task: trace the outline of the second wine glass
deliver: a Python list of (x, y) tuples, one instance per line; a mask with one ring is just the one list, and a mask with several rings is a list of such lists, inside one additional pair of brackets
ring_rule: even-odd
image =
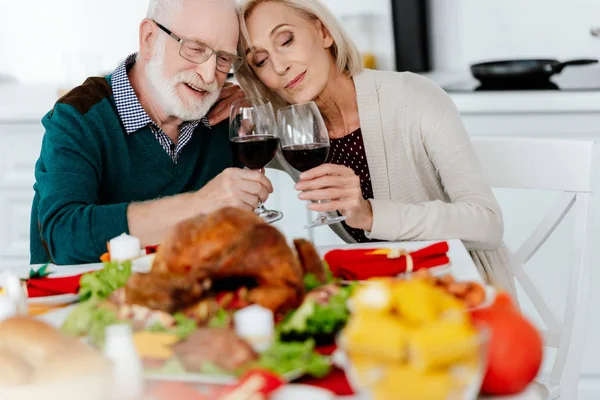
[[(291, 105), (278, 110), (278, 120), (282, 153), (289, 165), (300, 172), (304, 172), (323, 164), (327, 159), (330, 145), (328, 132), (323, 119), (315, 102), (311, 101), (306, 103)], [(310, 228), (337, 223), (347, 218), (332, 212), (319, 212), (315, 220), (308, 224), (305, 228)], [(322, 203), (328, 200), (316, 202)]]
[[(272, 160), (276, 153), (279, 141), (276, 133), (277, 124), (271, 103), (267, 100), (259, 98), (245, 98), (233, 102), (231, 106), (229, 132), (234, 157), (246, 167), (252, 170), (261, 170)], [(266, 209), (260, 201), (255, 211), (265, 222), (270, 223), (280, 220), (283, 216), (282, 212)]]

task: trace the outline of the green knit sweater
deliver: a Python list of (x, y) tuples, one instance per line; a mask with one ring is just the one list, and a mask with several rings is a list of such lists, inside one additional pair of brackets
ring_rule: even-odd
[(32, 264), (51, 262), (58, 264), (72, 264), (98, 262), (101, 254), (105, 252), (107, 241), (124, 232), (128, 233), (127, 210), (129, 204), (197, 190), (225, 169), (233, 165), (226, 121), (209, 129), (200, 122), (191, 140), (183, 149), (176, 164), (161, 146), (148, 126), (126, 136), (115, 105), (109, 76), (102, 78), (91, 78), (59, 100), (54, 107), (42, 120), (45, 131), (41, 152), (35, 168), (35, 194), (32, 207), (30, 238), (30, 260)]

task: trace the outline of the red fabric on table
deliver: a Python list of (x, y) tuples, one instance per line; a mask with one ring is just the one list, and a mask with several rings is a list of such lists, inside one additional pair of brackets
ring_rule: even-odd
[[(334, 367), (329, 375), (323, 378), (317, 378), (306, 376), (297, 382), (318, 387), (329, 390), (336, 394), (338, 396), (349, 396), (354, 394), (354, 393), (345, 375), (344, 371), (336, 367)], [(337, 348), (336, 344), (327, 346), (320, 346), (315, 349), (317, 352), (323, 355), (330, 355), (334, 353)]]
[(158, 249), (159, 245), (153, 245), (151, 246), (147, 246), (144, 248), (145, 250), (146, 255), (148, 255), (156, 253)]
[(219, 399), (224, 398), (254, 398), (253, 394), (259, 394), (266, 396), (275, 391), (285, 384), (285, 381), (277, 375), (265, 370), (252, 370), (243, 375), (237, 384), (236, 384), (223, 394)]
[[(390, 258), (385, 254), (367, 254), (379, 249), (373, 248), (367, 249), (333, 250), (325, 254), (325, 259), (333, 275), (333, 276), (345, 279), (358, 280), (367, 279), (371, 277), (379, 277), (394, 276), (400, 273), (406, 272), (406, 257), (402, 256), (398, 258)], [(449, 263), (449, 259), (447, 255), (448, 248), (448, 243), (444, 241), (436, 243), (416, 251), (410, 252), (413, 260), (413, 271), (425, 268), (431, 268)]]
[(297, 382), (300, 383), (318, 387), (329, 390), (339, 396), (349, 396), (355, 394), (349, 383), (343, 370), (336, 367), (334, 367), (329, 375), (323, 378), (305, 377)]
[[(376, 261), (368, 263), (354, 264), (346, 264), (338, 268), (332, 273), (336, 277), (348, 280), (365, 280), (374, 277), (392, 277), (404, 272), (406, 272), (406, 258), (402, 257), (403, 258), (389, 261), (387, 260)], [(448, 264), (450, 259), (446, 256), (441, 256), (422, 259), (413, 259), (413, 271), (417, 271), (421, 269), (426, 269)]]
[(80, 279), (83, 274), (73, 276), (54, 278), (48, 277), (32, 279), (27, 280), (27, 285), (28, 297), (32, 298), (68, 294), (74, 294), (78, 293), (80, 284)]

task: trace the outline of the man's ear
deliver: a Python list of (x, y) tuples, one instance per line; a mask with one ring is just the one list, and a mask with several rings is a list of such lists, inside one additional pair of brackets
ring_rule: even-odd
[(141, 23), (139, 29), (139, 51), (142, 58), (146, 60), (150, 60), (154, 54), (154, 50), (155, 44), (158, 38), (159, 32), (158, 28), (152, 20), (145, 18)]
[(317, 28), (321, 35), (322, 36), (324, 48), (330, 48), (333, 44), (333, 39), (328, 29), (324, 26), (320, 20), (317, 20), (316, 23)]

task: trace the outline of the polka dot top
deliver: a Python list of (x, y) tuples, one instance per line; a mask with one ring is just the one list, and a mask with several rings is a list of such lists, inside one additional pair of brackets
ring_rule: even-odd
[[(364, 199), (373, 199), (373, 193), (369, 170), (363, 140), (361, 129), (360, 128), (355, 131), (343, 137), (335, 139), (330, 139), (330, 147), (327, 162), (332, 164), (343, 165), (352, 169), (356, 175), (360, 178), (360, 183), (362, 194)], [(341, 222), (345, 229), (358, 243), (374, 241), (367, 238), (363, 230), (349, 227), (345, 222)]]

